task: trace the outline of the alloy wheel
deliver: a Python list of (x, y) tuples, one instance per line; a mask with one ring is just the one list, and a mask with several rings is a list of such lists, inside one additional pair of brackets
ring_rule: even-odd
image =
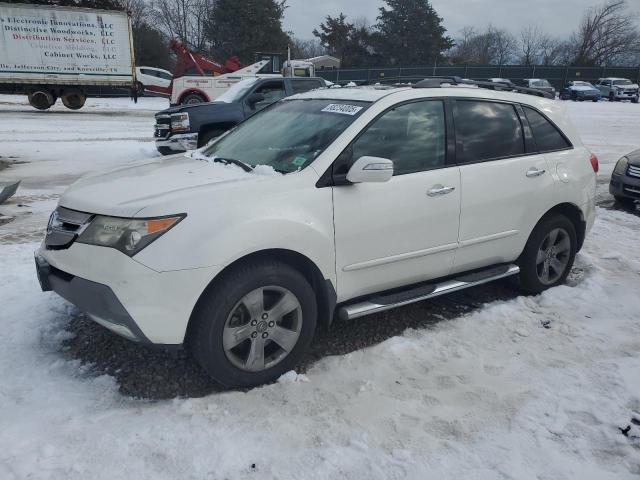
[(255, 372), (266, 370), (281, 362), (295, 347), (300, 336), (302, 325), (302, 308), (296, 296), (286, 288), (275, 286), (266, 286), (254, 290), (245, 295), (232, 309), (226, 320), (223, 331), (223, 346), (226, 357), (234, 366), (244, 371)]
[(536, 269), (538, 278), (543, 285), (550, 285), (556, 282), (564, 273), (568, 265), (571, 255), (571, 241), (568, 232), (562, 228), (555, 228), (549, 232), (542, 242), (538, 250), (536, 261)]

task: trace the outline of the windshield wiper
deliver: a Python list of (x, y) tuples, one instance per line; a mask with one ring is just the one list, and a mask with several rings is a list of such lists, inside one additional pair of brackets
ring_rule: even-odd
[(241, 167), (244, 171), (248, 172), (252, 172), (254, 168), (250, 165), (239, 160), (231, 158), (227, 158), (223, 157), (214, 156), (209, 159), (214, 162), (222, 163), (226, 165), (232, 164)]

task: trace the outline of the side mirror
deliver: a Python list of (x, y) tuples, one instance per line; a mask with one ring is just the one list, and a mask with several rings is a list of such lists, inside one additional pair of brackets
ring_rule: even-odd
[(394, 170), (393, 161), (385, 158), (369, 156), (362, 156), (352, 165), (347, 174), (346, 179), (352, 183), (379, 182), (387, 182), (392, 178)]
[(265, 98), (264, 94), (260, 93), (254, 93), (250, 94), (247, 100), (248, 105), (251, 107), (255, 106), (255, 104), (261, 102), (265, 100)]

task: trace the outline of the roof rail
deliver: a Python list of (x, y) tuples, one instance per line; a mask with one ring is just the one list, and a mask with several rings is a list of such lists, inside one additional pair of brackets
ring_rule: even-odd
[(523, 87), (503, 82), (480, 81), (464, 79), (457, 76), (439, 76), (437, 77), (427, 77), (420, 81), (412, 85), (412, 88), (439, 88), (443, 85), (471, 85), (476, 87), (500, 91), (514, 91), (518, 93), (528, 94), (551, 99), (555, 98), (550, 93), (531, 88)]

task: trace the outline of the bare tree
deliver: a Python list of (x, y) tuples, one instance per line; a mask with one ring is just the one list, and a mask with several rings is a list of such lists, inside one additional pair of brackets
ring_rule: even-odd
[(482, 32), (478, 32), (474, 27), (465, 27), (462, 31), (462, 37), (458, 39), (450, 54), (451, 59), (456, 63), (464, 63), (486, 65), (492, 64), (497, 65), (507, 64), (513, 59), (516, 52), (517, 43), (513, 35), (505, 30), (496, 28), (490, 25)]
[(176, 38), (186, 45), (195, 50), (200, 52), (204, 51), (206, 47), (207, 33), (205, 27), (215, 0), (153, 0), (151, 4), (151, 11), (150, 15), (154, 20), (155, 26), (172, 38)]
[(303, 40), (295, 37), (291, 37), (291, 50), (292, 58), (301, 59), (311, 58), (323, 55), (327, 53), (327, 50), (318, 39)]
[(627, 59), (632, 58), (640, 52), (640, 32), (637, 22), (637, 16), (629, 12), (626, 0), (611, 0), (600, 6), (591, 8), (586, 11), (576, 32), (572, 35), (571, 42), (575, 45), (573, 57), (573, 63), (577, 65), (599, 65), (603, 66), (615, 63), (621, 64), (625, 63)]

